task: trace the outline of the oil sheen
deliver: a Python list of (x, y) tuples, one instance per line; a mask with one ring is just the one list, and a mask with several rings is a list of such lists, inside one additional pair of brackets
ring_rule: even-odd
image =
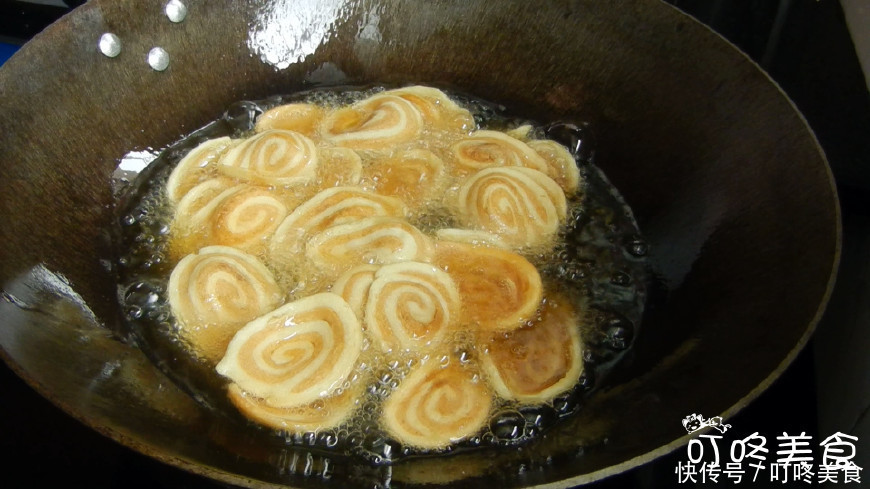
[[(594, 165), (594, 129), (579, 121), (531, 121), (516, 115), (503, 106), (466, 95), (448, 92), (451, 98), (473, 115), (475, 127), (468, 130), (486, 129), (508, 131), (527, 125), (530, 139), (551, 139), (567, 147), (579, 167), (582, 187), (575, 197), (569, 197), (567, 222), (558, 233), (555, 245), (521, 252), (537, 268), (545, 284), (544, 298), (556, 291), (580, 313), (577, 327), (583, 347), (583, 371), (576, 386), (536, 406), (501, 400), (496, 401), (484, 428), (475, 436), (433, 451), (403, 445), (378, 426), (383, 402), (419, 363), (447, 366), (456, 362), (476, 372), (481, 353), (461, 346), (473, 343), (462, 330), (449, 343), (460, 346), (451, 351), (419, 356), (385, 354), (366, 341), (358, 365), (341, 389), (351, 389), (356, 382), (364, 383), (354, 414), (338, 427), (311, 433), (271, 432), (289, 446), (303, 446), (315, 452), (350, 454), (378, 464), (389, 464), (406, 457), (428, 456), (487, 447), (513, 447), (533, 440), (581, 410), (585, 399), (602, 386), (608, 373), (632, 345), (643, 312), (647, 279), (645, 259), (648, 250), (628, 207), (600, 169)], [(115, 235), (118, 297), (124, 312), (124, 330), (162, 371), (204, 406), (253, 429), (271, 431), (244, 419), (226, 399), (226, 380), (216, 373), (212, 364), (195, 355), (170, 311), (167, 288), (170, 272), (184, 253), (178, 251), (181, 238), (172, 235), (172, 207), (165, 194), (166, 182), (172, 170), (187, 153), (205, 140), (226, 136), (237, 138), (251, 136), (258, 115), (273, 107), (298, 101), (327, 107), (345, 106), (382, 91), (384, 87), (351, 88), (312, 91), (235, 104), (220, 118), (167, 148), (133, 180), (116, 181), (119, 209)], [(291, 298), (328, 289), (329, 281), (315, 273), (277, 274), (278, 283)], [(455, 217), (437, 207), (412, 214), (409, 222), (430, 236), (440, 229), (455, 227)], [(376, 182), (362, 180), (361, 187), (372, 187)], [(261, 250), (258, 258), (268, 263)]]

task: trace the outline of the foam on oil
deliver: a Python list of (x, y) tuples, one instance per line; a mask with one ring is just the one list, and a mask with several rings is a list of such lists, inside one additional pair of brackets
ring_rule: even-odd
[[(312, 450), (357, 455), (377, 464), (388, 464), (408, 456), (422, 456), (494, 446), (510, 447), (530, 441), (581, 409), (584, 397), (590, 394), (632, 343), (644, 304), (646, 276), (644, 261), (647, 249), (630, 212), (616, 191), (592, 161), (593, 149), (588, 140), (590, 129), (580, 123), (531, 123), (530, 137), (554, 139), (569, 148), (579, 166), (583, 186), (577, 197), (569, 198), (568, 222), (560, 233), (555, 248), (522, 250), (524, 254), (538, 269), (547, 284), (568, 297), (583, 314), (578, 326), (584, 348), (584, 373), (572, 389), (543, 404), (530, 406), (502, 400), (496, 403), (487, 427), (479, 434), (435, 453), (400, 445), (377, 426), (381, 402), (390, 395), (418, 362), (437, 362), (444, 367), (455, 361), (475, 369), (479, 355), (470, 332), (457, 332), (450, 351), (420, 356), (382, 353), (366, 343), (358, 368), (340, 389), (352, 389), (354, 381), (367, 384), (352, 418), (337, 428), (313, 433), (275, 433), (289, 445), (308, 447)], [(117, 244), (118, 295), (124, 311), (127, 330), (154, 363), (201, 403), (230, 417), (241, 417), (225, 398), (225, 382), (204, 359), (196, 358), (171, 314), (166, 289), (169, 275), (180, 256), (172, 247), (180, 238), (172, 235), (172, 210), (164, 191), (170, 171), (188, 151), (208, 139), (226, 136), (237, 138), (250, 136), (256, 117), (273, 106), (301, 101), (328, 107), (346, 106), (384, 89), (376, 88), (319, 90), (254, 102), (241, 102), (229, 108), (223, 117), (166, 149), (135, 181), (120, 190)], [(453, 99), (473, 114), (477, 129), (509, 130), (531, 122), (505, 113), (504, 107), (471, 97), (451, 93)], [(279, 282), (288, 293), (288, 299), (326, 289), (331, 282), (324, 277), (278, 274)], [(432, 236), (436, 230), (457, 226), (453, 216), (447, 209), (436, 207), (414, 214), (411, 223)], [(258, 258), (267, 263), (264, 245)], [(363, 187), (373, 187), (375, 182), (363, 180)], [(305, 191), (290, 198), (305, 199)]]

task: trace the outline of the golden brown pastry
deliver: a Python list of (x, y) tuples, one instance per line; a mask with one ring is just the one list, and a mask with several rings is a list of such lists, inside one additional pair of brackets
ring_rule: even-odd
[(422, 86), (410, 86), (384, 92), (384, 95), (391, 95), (400, 97), (410, 102), (419, 110), (425, 123), (434, 128), (442, 130), (460, 132), (467, 132), (475, 129), (475, 123), (473, 117), (469, 111), (462, 108), (441, 91), (435, 88)]
[(326, 114), (326, 110), (314, 104), (300, 103), (292, 103), (275, 107), (266, 111), (257, 118), (255, 128), (257, 133), (275, 129), (297, 132), (311, 138), (315, 138), (321, 121)]
[(463, 327), (476, 327), (483, 331), (506, 331), (518, 328), (526, 321), (534, 317), (543, 295), (542, 282), (536, 267), (519, 254), (499, 248), (438, 240), (435, 246), (434, 264), (445, 270), (450, 275), (457, 287), (463, 303), (462, 322)]
[(504, 242), (517, 247), (533, 247), (550, 243), (557, 234), (567, 215), (567, 202), (563, 191), (552, 179), (537, 170), (519, 167), (500, 167), (481, 170), (465, 180), (460, 187), (456, 203), (456, 214), (466, 226), (498, 234)]
[(486, 384), (475, 377), (473, 372), (453, 361), (444, 368), (438, 362), (430, 361), (410, 373), (384, 403), (381, 424), (387, 432), (405, 445), (425, 449), (436, 449), (445, 447), (478, 433), (488, 420), (492, 404), (492, 395)]
[[(277, 196), (265, 188), (243, 184), (232, 186), (209, 198), (223, 186), (224, 182), (210, 180), (194, 188), (185, 197), (178, 207), (173, 225), (177, 235), (176, 250), (192, 252), (205, 245), (216, 245), (231, 246), (247, 252), (257, 253), (267, 247), (267, 241), (283, 220), (287, 214), (287, 208)], [(214, 188), (205, 186), (214, 181)]]
[(228, 396), (231, 401), (241, 413), (251, 420), (274, 429), (298, 433), (307, 432), (316, 432), (338, 426), (349, 418), (361, 402), (360, 398), (363, 393), (364, 383), (360, 381), (355, 381), (347, 389), (343, 389), (328, 397), (314, 401), (308, 404), (286, 408), (273, 407), (269, 405), (262, 399), (245, 392), (236, 384), (230, 384), (228, 388)]
[(563, 145), (551, 140), (534, 140), (526, 143), (535, 151), (547, 162), (548, 169), (545, 173), (549, 176), (562, 188), (566, 195), (570, 196), (577, 192), (579, 188), (580, 180), (579, 169), (576, 161), (571, 153)]
[(274, 259), (284, 261), (289, 257), (304, 250), (304, 246), (309, 236), (316, 234), (333, 225), (347, 223), (363, 217), (376, 216), (388, 216), (403, 217), (406, 212), (404, 204), (396, 198), (379, 195), (357, 187), (346, 186), (329, 188), (319, 192), (310, 199), (292, 211), (280, 225), (276, 231), (271, 244), (271, 252)]
[(239, 142), (235, 140), (231, 140), (228, 136), (207, 140), (191, 150), (185, 157), (181, 159), (168, 178), (166, 186), (167, 196), (171, 202), (176, 203), (180, 201), (188, 191), (201, 182), (214, 176), (216, 163), (223, 154), (231, 147)]
[(447, 183), (443, 161), (432, 152), (424, 149), (415, 149), (375, 159), (367, 164), (364, 169), (365, 178), (371, 182), (375, 191), (380, 194), (398, 197), (411, 208), (419, 208), (439, 196), (443, 191)]
[(375, 277), (375, 273), (381, 266), (369, 264), (356, 266), (348, 270), (341, 275), (332, 286), (331, 291), (339, 295), (346, 300), (360, 319), (362, 320), (364, 316), (364, 310), (368, 297), (369, 289)]
[(525, 167), (544, 172), (547, 170), (547, 164), (542, 157), (525, 143), (500, 131), (482, 130), (473, 133), (469, 136), (458, 141), (451, 146), (452, 162), (459, 174), (469, 174), (486, 168), (499, 167)]
[(482, 346), (483, 352), (481, 363), (490, 383), (502, 398), (528, 404), (540, 404), (569, 389), (577, 383), (583, 369), (583, 355), (578, 328), (580, 319), (573, 306), (567, 299), (557, 296), (544, 301), (540, 317), (531, 324), (503, 335), (494, 336)]
[(366, 264), (387, 264), (405, 261), (426, 261), (430, 258), (432, 250), (431, 240), (419, 230), (402, 218), (387, 216), (371, 216), (332, 226), (327, 228), (311, 237), (306, 246), (306, 256), (310, 262), (324, 270), (343, 271), (355, 265)]
[(273, 309), (283, 301), (283, 293), (267, 268), (254, 257), (233, 248), (221, 246), (210, 246), (202, 249), (196, 254), (188, 255), (179, 262), (171, 273), (168, 286), (169, 305), (179, 325), (181, 334), (201, 356), (216, 363), (224, 354), (227, 344), (238, 329), (247, 322)]
[(230, 342), (225, 355), (216, 368), (218, 372), (233, 381), (242, 390), (262, 399), (268, 406), (286, 408), (305, 405), (331, 395), (339, 388), (355, 367), (363, 346), (363, 335), (359, 321), (350, 306), (338, 295), (327, 292), (312, 295), (287, 304), (250, 322), (237, 332)]
[(322, 138), (331, 144), (355, 149), (380, 150), (386, 147), (406, 143), (417, 138), (422, 130), (423, 122), (420, 112), (411, 102), (394, 95), (378, 94), (363, 100), (351, 106), (334, 111), (324, 119), (321, 131)]
[(318, 153), (313, 141), (307, 137), (297, 132), (273, 129), (264, 131), (249, 138), (227, 151), (218, 161), (218, 170), (228, 176), (256, 183), (275, 186), (288, 186), (308, 183), (315, 178), (318, 161)]
[(365, 307), (364, 322), (366, 329), (379, 347), (386, 352), (408, 351), (418, 353), (438, 347), (457, 326), (461, 304), (459, 291), (449, 275), (433, 265), (417, 262), (402, 262), (384, 266), (378, 269), (370, 286)]

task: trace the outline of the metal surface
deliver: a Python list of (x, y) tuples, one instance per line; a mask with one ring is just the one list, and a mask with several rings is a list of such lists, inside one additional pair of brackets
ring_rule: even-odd
[[(47, 398), (97, 430), (133, 448), (183, 468), (241, 485), (286, 484), (309, 487), (346, 487), (349, 480), (410, 485), (447, 473), (469, 486), (498, 478), (505, 487), (576, 484), (594, 480), (660, 456), (687, 441), (679, 421), (688, 411), (732, 415), (768, 385), (805, 344), (829, 295), (839, 252), (839, 215), (830, 173), (811, 133), (787, 99), (754, 64), (710, 31), (664, 4), (636, 0), (613, 8), (592, 1), (538, 5), (508, 2), (252, 2), (230, 6), (190, 1), (184, 23), (170, 23), (161, 6), (93, 0), (36, 38), (0, 69), (0, 127), (6, 140), (0, 151), (0, 274), (4, 295), (0, 307), (0, 345), (5, 360)], [(139, 351), (111, 337), (117, 315), (105, 234), (113, 213), (109, 178), (121, 156), (131, 151), (163, 146), (219, 115), (229, 103), (322, 84), (420, 82), (445, 85), (501, 102), (532, 118), (589, 120), (598, 133), (598, 162), (633, 208), (650, 245), (657, 287), (632, 359), (606, 389), (595, 396), (578, 417), (522, 451), (472, 453), (443, 459), (409, 460), (390, 469), (365, 466), (357, 460), (309, 455), (203, 408), (161, 375)], [(152, 71), (142, 59), (158, 43), (173, 60), (165, 72)], [(106, 58), (96, 47), (103, 32), (114, 32), (125, 46), (116, 58)]]

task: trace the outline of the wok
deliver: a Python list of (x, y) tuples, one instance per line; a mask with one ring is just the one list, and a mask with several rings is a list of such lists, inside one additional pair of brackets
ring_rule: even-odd
[[(347, 487), (352, 484), (407, 486), (444, 481), (466, 486), (498, 480), (504, 487), (581, 484), (614, 474), (668, 453), (689, 441), (680, 419), (692, 413), (729, 418), (764, 390), (793, 359), (811, 334), (829, 296), (839, 257), (839, 211), (830, 171), (813, 136), (792, 104), (758, 67), (717, 35), (663, 2), (631, 0), (614, 5), (589, 0), (566, 2), (404, 1), (392, 0), (307, 2), (279, 0), (230, 3), (187, 0), (188, 16), (180, 23), (169, 22), (160, 3), (91, 0), (23, 47), (0, 71), (0, 132), (0, 251), (0, 349), (5, 362), (41, 394), (79, 420), (119, 442), (165, 462), (219, 480), (247, 486)], [(511, 111), (537, 120), (588, 120), (596, 135), (596, 161), (632, 207), (647, 242), (653, 282), (645, 319), (629, 359), (571, 422), (559, 425), (547, 437), (520, 450), (472, 452), (444, 458), (406, 460), (391, 467), (375, 467), (353, 458), (315, 455), (258, 435), (256, 431), (206, 410), (175, 385), (136, 348), (114, 334), (119, 318), (107, 233), (114, 220), (111, 176), (126, 153), (164, 146), (221, 115), (230, 103), (314, 87), (374, 83), (425, 83), (451, 87), (507, 105)], [(96, 48), (104, 32), (114, 32), (121, 41), (121, 54), (110, 59)], [(146, 53), (156, 45), (169, 53), (169, 68), (157, 72), (146, 64)]]

